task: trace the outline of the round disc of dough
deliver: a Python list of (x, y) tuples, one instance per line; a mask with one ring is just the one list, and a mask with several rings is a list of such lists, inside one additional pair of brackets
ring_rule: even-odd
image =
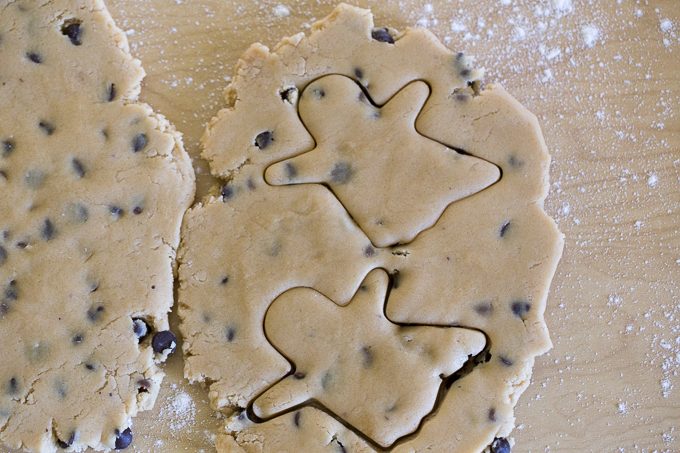
[(100, 0), (56, 0), (48, 2), (20, 0), (0, 4), (0, 260), (0, 444), (35, 451), (55, 451), (57, 447), (81, 450), (88, 446), (99, 450), (125, 446), (131, 439), (131, 416), (153, 406), (163, 375), (157, 366), (173, 346), (167, 315), (173, 303), (173, 263), (183, 214), (194, 196), (194, 175), (180, 137), (164, 118), (154, 113), (149, 106), (136, 102), (143, 73), (139, 62), (130, 56), (125, 36), (115, 24)]
[[(480, 74), (465, 55), (452, 53), (425, 29), (408, 29), (402, 33), (374, 25), (370, 11), (341, 4), (327, 17), (313, 26), (310, 36), (299, 34), (283, 40), (272, 50), (256, 43), (244, 53), (226, 96), (228, 105), (209, 125), (203, 139), (203, 155), (224, 185), (187, 213), (179, 255), (180, 305), (187, 379), (208, 383), (214, 408), (235, 412), (218, 444), (219, 451), (346, 451), (343, 440), (359, 450), (478, 452), (507, 436), (514, 426), (513, 407), (528, 384), (534, 359), (552, 346), (543, 317), (549, 286), (562, 250), (562, 236), (542, 208), (548, 189), (549, 157), (536, 118), (499, 86), (481, 87)], [(457, 355), (448, 350), (449, 340), (418, 349), (404, 348), (404, 329), (417, 327), (425, 333), (444, 327), (476, 334), (475, 347), (460, 347)], [(377, 271), (390, 280), (381, 306), (367, 305), (361, 293)], [(399, 402), (409, 402), (400, 372), (413, 369), (413, 390), (421, 395), (415, 413), (399, 416)], [(451, 357), (445, 369), (436, 358)], [(389, 424), (375, 417), (394, 417)]]

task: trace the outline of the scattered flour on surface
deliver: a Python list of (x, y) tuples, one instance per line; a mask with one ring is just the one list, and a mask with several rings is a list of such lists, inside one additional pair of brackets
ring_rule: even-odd
[(598, 42), (600, 35), (600, 29), (592, 24), (582, 26), (581, 30), (581, 34), (583, 42), (586, 47), (591, 48)]
[(279, 17), (286, 17), (290, 16), (290, 12), (289, 8), (285, 5), (281, 4), (277, 4), (273, 9), (273, 12), (274, 16)]

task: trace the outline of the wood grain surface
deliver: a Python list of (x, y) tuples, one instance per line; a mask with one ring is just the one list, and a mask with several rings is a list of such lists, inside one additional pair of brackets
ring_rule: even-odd
[[(587, 452), (680, 452), (680, 57), (680, 1), (607, 0), (561, 0), (529, 1), (501, 0), (457, 1), (350, 1), (373, 8), (376, 24), (397, 27), (427, 25), (453, 49), (475, 55), (487, 73), (486, 81), (500, 83), (539, 117), (553, 158), (550, 195), (545, 205), (566, 236), (565, 252), (553, 283), (546, 316), (554, 344), (554, 350), (537, 360), (532, 384), (517, 406), (516, 452)], [(271, 46), (282, 37), (304, 30), (333, 9), (331, 1), (144, 0), (107, 0), (108, 5), (119, 26), (127, 31), (134, 55), (141, 59), (147, 73), (141, 97), (177, 125), (192, 156), (198, 156), (198, 142), (206, 123), (223, 105), (222, 93), (239, 55), (255, 40)], [(209, 434), (221, 426), (206, 404), (205, 389), (182, 382), (182, 359), (177, 355), (166, 365), (167, 378), (155, 409), (135, 419), (135, 452), (213, 451)], [(197, 162), (202, 191), (210, 184), (203, 165)], [(279, 14), (274, 13), (277, 4), (285, 3), (291, 15)]]

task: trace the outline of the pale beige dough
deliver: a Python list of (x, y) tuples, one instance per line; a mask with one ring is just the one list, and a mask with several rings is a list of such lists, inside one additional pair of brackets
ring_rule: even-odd
[[(157, 365), (166, 354), (154, 352), (150, 344), (155, 332), (168, 330), (167, 314), (173, 302), (173, 263), (182, 215), (194, 196), (194, 175), (180, 137), (167, 121), (146, 105), (136, 103), (143, 72), (139, 62), (130, 56), (125, 35), (115, 26), (103, 3), (96, 0), (55, 0), (48, 2), (23, 0), (0, 2), (0, 225), (0, 445), (49, 453), (58, 447), (109, 449), (129, 426), (138, 411), (152, 408), (163, 376)], [(145, 320), (150, 334), (139, 342), (132, 318)]]
[[(408, 426), (393, 427), (394, 451), (480, 452), (497, 438), (508, 436), (514, 426), (513, 408), (528, 383), (535, 357), (551, 348), (543, 317), (549, 284), (562, 251), (562, 236), (542, 208), (548, 187), (549, 158), (536, 118), (497, 86), (479, 87), (480, 72), (471, 67), (470, 60), (445, 48), (425, 29), (408, 29), (403, 33), (374, 28), (370, 12), (342, 4), (325, 19), (313, 26), (309, 38), (301, 34), (284, 40), (271, 51), (256, 43), (244, 54), (227, 94), (228, 107), (212, 120), (204, 136), (204, 153), (215, 175), (229, 181), (218, 195), (195, 207), (187, 217), (180, 257), (180, 315), (186, 337), (187, 378), (209, 382), (214, 406), (239, 412), (227, 425), (227, 434), (218, 445), (219, 451), (326, 451), (328, 444), (321, 442), (327, 426), (342, 422), (364, 441), (363, 449), (381, 449), (379, 436), (355, 418), (351, 424), (330, 407), (315, 412), (315, 432), (292, 435), (286, 414), (261, 423), (256, 419), (262, 391), (277, 392), (275, 382), (292, 380), (284, 355), (273, 348), (285, 339), (264, 338), (272, 328), (265, 312), (275, 299), (316, 290), (321, 303), (347, 305), (364, 277), (374, 268), (382, 268), (391, 275), (385, 314), (391, 322), (461, 327), (485, 333), (489, 348), (476, 355), (445, 389), (432, 414), (414, 416), (422, 422), (413, 435)], [(323, 366), (335, 352), (325, 342), (311, 343), (304, 351), (282, 350), (294, 362), (298, 354)], [(282, 255), (285, 264), (273, 266), (267, 251), (282, 239), (296, 244)], [(334, 182), (335, 154), (341, 155), (356, 172), (335, 173), (365, 176)], [(429, 151), (428, 161), (392, 159), (405, 154), (413, 142)], [(459, 150), (460, 173), (444, 160), (429, 162), (438, 152), (454, 154), (451, 150)], [(228, 293), (219, 284), (220, 275), (238, 265), (240, 278), (228, 281)], [(239, 331), (230, 333), (231, 322), (248, 332), (248, 344), (233, 345)], [(366, 396), (360, 404), (374, 411), (384, 391)], [(347, 324), (322, 321), (329, 335), (341, 335)], [(371, 224), (379, 214), (392, 217), (389, 231)], [(379, 379), (396, 395), (400, 389), (389, 372)], [(412, 200), (394, 188), (397, 180), (417, 194)], [(334, 395), (315, 404), (337, 406), (341, 399)], [(314, 325), (311, 319), (298, 324), (301, 331)], [(359, 98), (362, 86), (373, 104)], [(297, 197), (306, 208), (290, 209)], [(388, 117), (393, 126), (376, 126)], [(301, 401), (292, 397), (282, 407)], [(243, 422), (249, 412), (255, 420)], [(318, 90), (332, 87), (321, 97)], [(311, 196), (317, 201), (307, 208)]]
[(382, 247), (409, 242), (421, 231), (433, 225), (448, 204), (482, 190), (495, 182), (500, 175), (497, 167), (483, 160), (461, 154), (421, 135), (415, 129), (416, 118), (429, 95), (429, 87), (422, 81), (410, 83), (380, 108), (371, 104), (357, 83), (347, 77), (331, 75), (319, 79), (307, 86), (301, 94), (299, 106), (301, 120), (316, 139), (315, 149), (269, 167), (266, 172), (266, 180), (272, 184), (327, 183), (348, 212), (376, 246)]
[(477, 331), (452, 327), (402, 326), (391, 323), (383, 314), (389, 275), (383, 270), (377, 269), (369, 273), (350, 303), (342, 309), (313, 289), (298, 288), (287, 291), (273, 302), (265, 317), (265, 331), (270, 342), (295, 365), (294, 371), (255, 400), (253, 407), (257, 417), (268, 418), (313, 399), (383, 447), (388, 447), (396, 440), (415, 431), (423, 417), (431, 412), (444, 379), (460, 369), (468, 359), (482, 351), (486, 342), (485, 336)]

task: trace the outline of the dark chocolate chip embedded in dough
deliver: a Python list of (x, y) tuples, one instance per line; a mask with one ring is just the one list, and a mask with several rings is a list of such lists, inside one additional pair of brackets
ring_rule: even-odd
[(499, 359), (503, 365), (509, 367), (513, 365), (513, 361), (510, 359), (504, 356), (499, 356)]
[(342, 162), (337, 162), (331, 171), (330, 174), (332, 182), (339, 184), (345, 184), (349, 182), (352, 178), (353, 172), (353, 168), (348, 162), (344, 162), (340, 161)]
[(503, 438), (495, 438), (490, 447), (491, 453), (511, 453), (511, 447), (507, 439)]
[(357, 68), (354, 69), (354, 74), (356, 78), (360, 80), (363, 79), (364, 74), (362, 69), (357, 67)]
[(115, 450), (122, 450), (128, 448), (131, 444), (133, 439), (133, 435), (131, 430), (132, 429), (128, 428), (121, 432), (118, 430), (115, 431), (116, 436), (115, 445)]
[(297, 177), (298, 173), (297, 168), (293, 163), (287, 162), (285, 165), (285, 169), (287, 180), (291, 180)]
[(91, 371), (95, 370), (95, 365), (91, 363), (85, 363), (84, 365), (87, 370)]
[(53, 124), (45, 120), (41, 120), (38, 124), (39, 128), (47, 135), (49, 136), (53, 134), (56, 128)]
[(372, 38), (377, 41), (392, 44), (394, 44), (394, 39), (387, 28), (374, 28), (371, 33)]
[(300, 411), (296, 411), (294, 414), (293, 418), (293, 422), (295, 426), (295, 427), (299, 428), (301, 424), (301, 413)]
[(113, 205), (109, 207), (109, 211), (112, 216), (116, 219), (118, 219), (124, 215), (124, 210), (118, 206)]
[(139, 206), (135, 206), (132, 211), (134, 215), (140, 215), (143, 211), (143, 207)]
[(60, 440), (62, 439), (57, 439), (57, 446), (63, 449), (70, 448), (68, 447), (72, 446), (75, 441), (76, 437), (76, 433), (74, 430), (69, 436), (66, 441)]
[(373, 364), (374, 360), (374, 356), (370, 346), (364, 346), (361, 348), (362, 360), (362, 364), (364, 368), (370, 368)]
[(296, 98), (297, 98), (297, 88), (295, 87), (289, 87), (280, 91), (279, 93), (282, 100), (292, 104), (294, 103)]
[(368, 245), (364, 248), (363, 252), (365, 257), (370, 257), (374, 256), (376, 251), (372, 245)]
[(72, 19), (65, 22), (62, 26), (61, 30), (63, 35), (67, 36), (72, 44), (75, 46), (79, 46), (82, 45), (82, 36), (83, 30), (81, 26), (81, 22), (78, 20)]
[(83, 164), (78, 158), (73, 158), (71, 161), (71, 165), (74, 172), (78, 178), (82, 178), (85, 176), (86, 172), (85, 166)]
[(79, 333), (79, 334), (74, 335), (72, 338), (72, 342), (75, 346), (76, 345), (82, 344), (82, 343), (84, 340), (84, 334)]
[(272, 131), (263, 131), (256, 136), (254, 143), (260, 150), (263, 150), (270, 146), (274, 140), (274, 136)]
[(232, 342), (235, 338), (236, 334), (236, 328), (232, 326), (228, 326), (226, 330), (226, 338), (228, 342)]
[(5, 157), (9, 156), (14, 150), (16, 145), (15, 141), (11, 139), (7, 139), (2, 142), (2, 156)]
[(148, 143), (148, 139), (146, 134), (142, 133), (140, 133), (135, 136), (132, 141), (132, 148), (135, 153), (142, 151), (147, 145)]
[(151, 387), (152, 386), (152, 382), (150, 380), (146, 379), (141, 379), (137, 381), (138, 392), (141, 393), (147, 393)]
[(114, 101), (116, 97), (117, 93), (117, 91), (115, 83), (110, 83), (108, 87), (107, 94), (107, 100), (110, 102)]
[(490, 316), (493, 311), (493, 306), (491, 302), (488, 302), (484, 301), (486, 302), (481, 302), (475, 305), (474, 309), (476, 313), (482, 316)]
[(8, 255), (7, 251), (1, 244), (0, 247), (0, 266), (1, 266), (7, 261)]
[(17, 283), (15, 279), (12, 279), (7, 285), (4, 292), (3, 297), (5, 301), (16, 301), (18, 298), (18, 287)]
[(394, 269), (389, 275), (391, 281), (392, 287), (391, 289), (394, 290), (398, 289), (401, 283), (402, 277), (399, 270), (395, 269)]
[(293, 375), (294, 378), (298, 380), (301, 380), (305, 378), (307, 374), (301, 371), (296, 371)]
[(511, 167), (515, 168), (519, 168), (523, 166), (524, 162), (512, 154), (508, 159), (508, 163)]
[(229, 281), (229, 276), (224, 275), (220, 280), (220, 284), (222, 285), (226, 285)]
[(490, 408), (488, 411), (487, 418), (488, 416), (489, 421), (495, 422), (496, 420), (496, 412), (495, 408)]
[(168, 350), (170, 355), (175, 350), (177, 342), (176, 336), (170, 331), (160, 331), (155, 334), (152, 340), (152, 347), (155, 352), (159, 353), (163, 353)]
[(324, 89), (322, 88), (314, 88), (312, 91), (312, 93), (316, 99), (321, 99), (325, 97), (326, 95), (326, 93)]
[(234, 196), (234, 192), (233, 188), (229, 185), (228, 184), (221, 187), (220, 193), (222, 197), (223, 202), (225, 202), (230, 199)]
[(26, 240), (21, 240), (23, 241), (19, 241), (16, 243), (16, 247), (20, 249), (25, 249), (28, 245), (28, 241)]
[(500, 237), (504, 237), (508, 232), (511, 226), (511, 222), (509, 221), (507, 221), (502, 224), (500, 229), (499, 232)]
[(133, 326), (133, 332), (140, 343), (149, 333), (149, 329), (146, 321), (140, 318), (132, 318)]
[(10, 395), (14, 395), (18, 393), (19, 389), (19, 383), (17, 378), (16, 377), (12, 377), (8, 382), (7, 387), (7, 391)]
[(522, 319), (531, 309), (531, 305), (528, 301), (518, 300), (511, 303), (511, 309), (514, 314)]
[(330, 385), (332, 381), (332, 375), (329, 370), (325, 373), (324, 373), (321, 379), (321, 383), (323, 390), (327, 390)]
[(44, 61), (42, 57), (39, 53), (35, 52), (27, 52), (26, 54), (26, 58), (27, 58), (32, 62), (36, 64), (40, 64)]
[(100, 305), (93, 305), (87, 312), (87, 317), (90, 321), (95, 322), (102, 318), (101, 317), (105, 310), (104, 306)]

